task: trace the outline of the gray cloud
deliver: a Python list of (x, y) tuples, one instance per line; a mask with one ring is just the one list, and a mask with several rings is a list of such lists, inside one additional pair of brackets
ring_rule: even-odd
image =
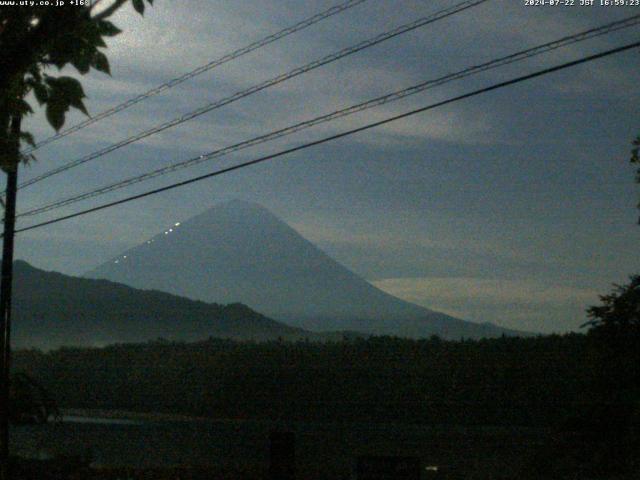
[(403, 278), (378, 280), (373, 283), (383, 290), (404, 299), (457, 316), (478, 321), (491, 321), (503, 326), (547, 333), (577, 330), (587, 319), (585, 311), (587, 307), (598, 303), (598, 292), (592, 289), (582, 289), (527, 280), (480, 279), (476, 278), (428, 278)]
[[(627, 163), (629, 143), (636, 133), (635, 106), (639, 97), (635, 51), (483, 96), (234, 174), (62, 224), (30, 232), (18, 241), (19, 254), (37, 265), (70, 273), (80, 272), (223, 199), (238, 197), (260, 202), (294, 225), (308, 238), (360, 274), (419, 302), (472, 318), (500, 321), (515, 328), (572, 329), (583, 315), (585, 297), (640, 269), (634, 246), (640, 238), (634, 205), (637, 195)], [(520, 1), (490, 1), (474, 10), (393, 40), (246, 99), (21, 192), (20, 209), (29, 208), (199, 154), (314, 116), (636, 12), (633, 8), (525, 8)], [(124, 9), (115, 20), (126, 32), (109, 43), (113, 78), (97, 74), (83, 78), (91, 113), (100, 111), (219, 56), (331, 6), (334, 1), (257, 1), (190, 0), (157, 2), (141, 18)], [(206, 74), (39, 151), (37, 163), (21, 171), (25, 179), (242, 89), (415, 18), (455, 3), (451, 1), (372, 0), (346, 13)], [(37, 218), (42, 220), (212, 170), (218, 165), (226, 165), (373, 121), (539, 68), (635, 39), (636, 28), (459, 82), (233, 156), (223, 162), (206, 164)], [(52, 133), (40, 112), (25, 124), (41, 139)], [(553, 302), (541, 301), (549, 292), (536, 287), (555, 284), (558, 295)], [(522, 302), (522, 293), (535, 290), (535, 303)], [(69, 124), (82, 118), (74, 113)]]

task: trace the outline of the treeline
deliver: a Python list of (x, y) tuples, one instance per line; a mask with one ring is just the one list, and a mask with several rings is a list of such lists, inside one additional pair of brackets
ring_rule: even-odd
[(245, 343), (216, 339), (195, 343), (174, 343), (159, 341), (143, 344), (125, 344), (99, 348), (63, 348), (46, 353), (34, 350), (15, 352), (14, 369), (27, 373), (51, 392), (61, 408), (115, 409), (136, 411), (185, 414), (220, 418), (359, 421), (381, 421), (497, 425), (553, 425), (587, 409), (598, 400), (598, 361), (590, 337), (576, 334), (530, 338), (505, 338), (475, 341), (410, 340), (387, 337), (348, 340), (331, 343)]

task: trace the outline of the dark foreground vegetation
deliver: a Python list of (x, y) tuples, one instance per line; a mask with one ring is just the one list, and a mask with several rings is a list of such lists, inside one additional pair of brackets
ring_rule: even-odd
[(191, 344), (160, 342), (116, 345), (103, 348), (62, 348), (51, 352), (21, 351), (15, 355), (15, 368), (28, 374), (54, 394), (60, 408), (91, 408), (186, 414), (209, 417), (242, 419), (255, 418), (310, 420), (511, 425), (552, 425), (594, 404), (599, 396), (595, 389), (599, 363), (587, 337), (579, 335), (475, 341), (445, 342), (436, 338), (416, 341), (385, 337), (330, 343), (242, 343), (216, 339)]
[[(267, 419), (290, 422), (301, 421), (387, 423), (463, 426), (527, 427), (546, 432), (540, 442), (530, 443), (517, 462), (534, 478), (571, 478), (578, 470), (584, 478), (629, 478), (636, 471), (640, 421), (637, 347), (626, 340), (606, 341), (614, 337), (600, 328), (593, 328), (590, 334), (450, 342), (438, 339), (410, 340), (386, 337), (347, 340), (333, 343), (245, 343), (216, 339), (187, 344), (162, 341), (95, 348), (64, 348), (46, 353), (31, 350), (16, 352), (15, 368), (28, 374), (55, 395), (60, 408), (118, 410), (192, 415), (223, 419)], [(498, 448), (518, 447), (517, 436), (500, 439)], [(476, 444), (487, 441), (478, 437)]]

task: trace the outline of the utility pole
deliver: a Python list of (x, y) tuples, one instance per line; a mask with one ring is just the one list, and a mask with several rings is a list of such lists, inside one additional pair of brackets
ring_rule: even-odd
[(13, 260), (18, 167), (20, 162), (20, 141), (21, 115), (12, 116), (8, 153), (13, 160), (6, 163), (5, 172), (7, 176), (5, 207), (3, 243), (0, 284), (0, 480), (10, 480), (9, 463), (9, 419), (10, 369), (11, 351), (10, 344), (11, 322), (11, 307)]

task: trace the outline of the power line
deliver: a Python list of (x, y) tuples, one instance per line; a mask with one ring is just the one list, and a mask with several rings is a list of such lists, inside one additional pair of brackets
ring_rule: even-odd
[(356, 128), (323, 138), (239, 164), (186, 180), (155, 189), (139, 194), (50, 220), (16, 230), (16, 233), (27, 231), (126, 203), (193, 183), (244, 168), (292, 153), (364, 131), (411, 116), (449, 104), (545, 75), (638, 47), (640, 47), (639, 41), (558, 65), (540, 70), (533, 73), (518, 77), (435, 103)]
[(218, 158), (239, 150), (279, 138), (319, 124), (400, 99), (443, 84), (491, 69), (550, 51), (571, 44), (635, 25), (640, 23), (640, 14), (623, 20), (611, 23), (601, 27), (591, 29), (551, 42), (519, 52), (433, 80), (429, 80), (413, 86), (340, 110), (324, 115), (257, 137), (190, 159), (112, 184), (78, 195), (67, 198), (23, 213), (18, 216), (28, 216), (41, 213), (115, 190), (184, 168), (195, 165), (214, 158)]
[(23, 188), (98, 158), (140, 140), (191, 120), (211, 111), (222, 107), (303, 74), (403, 34), (454, 15), (460, 12), (486, 2), (487, 0), (466, 0), (451, 7), (439, 11), (433, 14), (403, 25), (347, 48), (338, 51), (282, 74), (209, 104), (135, 135), (44, 173), (20, 184), (18, 188)]
[(18, 217), (31, 216), (42, 213), (116, 190), (207, 161), (215, 158), (219, 158), (240, 150), (280, 138), (314, 126), (404, 98), (435, 87), (476, 74), (530, 58), (572, 44), (580, 42), (636, 25), (640, 23), (640, 15), (636, 15), (606, 25), (590, 29), (512, 54), (444, 76), (422, 82), (416, 85), (323, 115), (256, 137), (189, 159), (120, 181), (80, 194), (76, 195), (20, 213)]
[(140, 102), (176, 86), (203, 73), (258, 49), (294, 33), (302, 30), (325, 19), (340, 13), (367, 1), (368, 0), (351, 0), (335, 6), (302, 21), (234, 51), (199, 67), (183, 75), (168, 81), (146, 92), (102, 112), (39, 142), (34, 146), (27, 149), (22, 153), (28, 154), (47, 144), (51, 143), (80, 130), (103, 119), (122, 111)]

